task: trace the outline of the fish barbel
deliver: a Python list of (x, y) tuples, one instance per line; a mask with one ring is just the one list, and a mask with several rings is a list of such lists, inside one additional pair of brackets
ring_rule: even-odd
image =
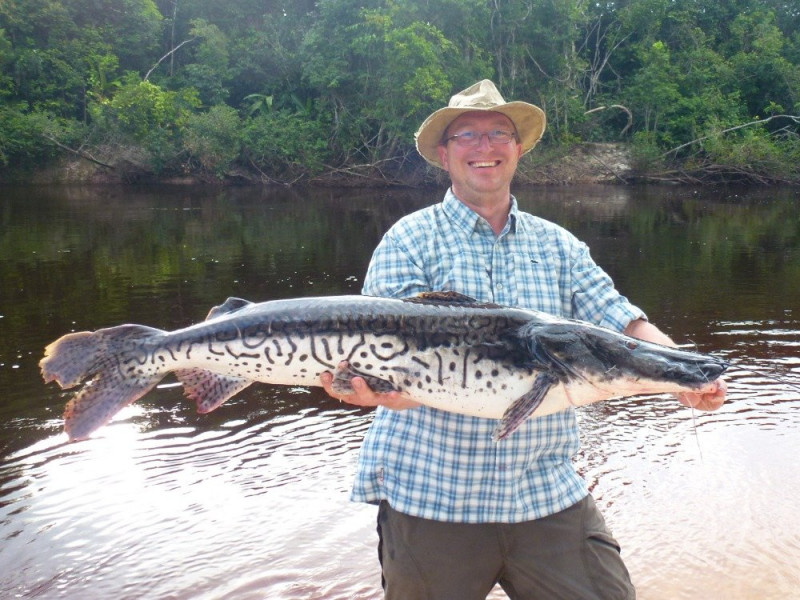
[(322, 372), (334, 372), (334, 390), (351, 393), (350, 379), (362, 376), (375, 391), (396, 390), (424, 405), (466, 415), (499, 419), (494, 439), (508, 437), (525, 419), (617, 397), (645, 394), (712, 391), (728, 363), (713, 356), (649, 343), (584, 322), (554, 317), (540, 312), (482, 303), (454, 292), (434, 292), (406, 300), (360, 296), (339, 296), (277, 300), (254, 304), (234, 297), (212, 310), (204, 322), (170, 332), (141, 325), (127, 325), (67, 334), (47, 346), (40, 367), (45, 382), (56, 381), (63, 389), (82, 385), (64, 409), (65, 430), (71, 440), (86, 438), (124, 407), (146, 394), (166, 375), (173, 372), (200, 413), (208, 413), (254, 382), (299, 386), (319, 386)]

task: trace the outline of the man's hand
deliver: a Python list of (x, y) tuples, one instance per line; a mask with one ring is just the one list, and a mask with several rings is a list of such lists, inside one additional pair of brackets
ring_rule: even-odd
[(676, 395), (678, 399), (683, 405), (705, 411), (711, 411), (719, 409), (724, 403), (726, 398), (727, 384), (723, 378), (716, 379), (717, 388), (712, 392), (702, 393), (680, 393)]
[(322, 385), (327, 393), (335, 399), (355, 405), (365, 407), (373, 407), (381, 405), (394, 410), (403, 410), (417, 407), (421, 404), (396, 391), (385, 393), (376, 393), (371, 390), (362, 377), (354, 377), (351, 381), (351, 386), (355, 389), (353, 393), (344, 394), (337, 392), (332, 389), (333, 374), (326, 371), (320, 377)]
[[(727, 384), (722, 377), (716, 380), (717, 386), (713, 392), (697, 393), (686, 392), (676, 394), (677, 399), (684, 405), (706, 411), (718, 410), (724, 403), (726, 398)], [(649, 322), (642, 319), (637, 319), (628, 324), (624, 332), (626, 335), (647, 341), (669, 346), (676, 347), (674, 341)]]

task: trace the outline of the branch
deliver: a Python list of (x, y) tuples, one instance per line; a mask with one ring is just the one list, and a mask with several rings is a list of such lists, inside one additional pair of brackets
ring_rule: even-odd
[(628, 129), (632, 126), (633, 120), (633, 116), (631, 111), (626, 107), (622, 105), (615, 104), (608, 107), (604, 106), (597, 107), (593, 109), (587, 111), (583, 114), (586, 115), (603, 110), (607, 108), (616, 108), (624, 111), (628, 116), (628, 121), (625, 127), (620, 131), (620, 136), (623, 136)]
[(115, 170), (114, 166), (104, 163), (96, 159), (89, 154), (83, 151), (71, 148), (61, 143), (53, 137), (47, 134), (42, 133), (41, 136), (54, 144), (58, 147), (74, 154), (82, 158), (105, 168), (112, 170)]
[(149, 77), (156, 68), (166, 59), (175, 53), (179, 49), (184, 45), (193, 41), (197, 39), (196, 37), (182, 41), (179, 45), (172, 49), (166, 54), (160, 58), (146, 74), (143, 79), (143, 81), (148, 81)]
[(699, 143), (717, 135), (720, 135), (750, 126), (767, 123), (775, 119), (782, 118), (788, 118), (796, 123), (800, 124), (800, 116), (790, 115), (774, 115), (765, 119), (757, 120), (723, 130), (716, 133), (707, 135), (688, 142), (670, 150), (663, 154), (662, 157), (663, 158), (672, 153), (676, 153), (680, 150), (696, 143)]

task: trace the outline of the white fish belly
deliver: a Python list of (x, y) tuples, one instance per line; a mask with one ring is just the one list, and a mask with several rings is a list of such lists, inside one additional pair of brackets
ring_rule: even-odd
[(490, 418), (500, 418), (508, 406), (531, 389), (537, 373), (482, 355), (469, 346), (417, 348), (397, 336), (356, 335), (288, 337), (272, 338), (255, 343), (236, 341), (193, 350), (191, 364), (182, 364), (180, 368), (202, 368), (227, 376), (280, 385), (320, 386), (320, 374), (326, 371), (334, 371), (341, 361), (346, 361), (358, 372), (390, 382), (394, 388), (421, 403), (432, 407), (468, 415)]

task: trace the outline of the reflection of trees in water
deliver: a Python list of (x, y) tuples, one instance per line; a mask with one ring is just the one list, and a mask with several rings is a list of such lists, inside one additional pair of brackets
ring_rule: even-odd
[[(0, 364), (0, 388), (14, 390), (3, 409), (12, 413), (38, 410), (37, 418), (58, 418), (62, 404), (54, 390), (44, 397), (36, 364), (45, 345), (65, 332), (135, 321), (171, 330), (201, 320), (212, 306), (233, 295), (258, 301), (276, 298), (358, 292), (374, 246), (394, 221), (418, 208), (440, 200), (443, 190), (215, 188), (160, 188), (83, 187), (6, 189), (0, 202)], [(797, 303), (796, 282), (800, 280), (800, 226), (792, 193), (780, 190), (728, 191), (592, 186), (588, 187), (522, 188), (516, 191), (521, 207), (565, 226), (590, 245), (593, 257), (610, 273), (620, 290), (681, 342), (690, 340), (709, 351), (722, 344), (711, 336), (709, 322), (797, 319), (790, 311)]]

